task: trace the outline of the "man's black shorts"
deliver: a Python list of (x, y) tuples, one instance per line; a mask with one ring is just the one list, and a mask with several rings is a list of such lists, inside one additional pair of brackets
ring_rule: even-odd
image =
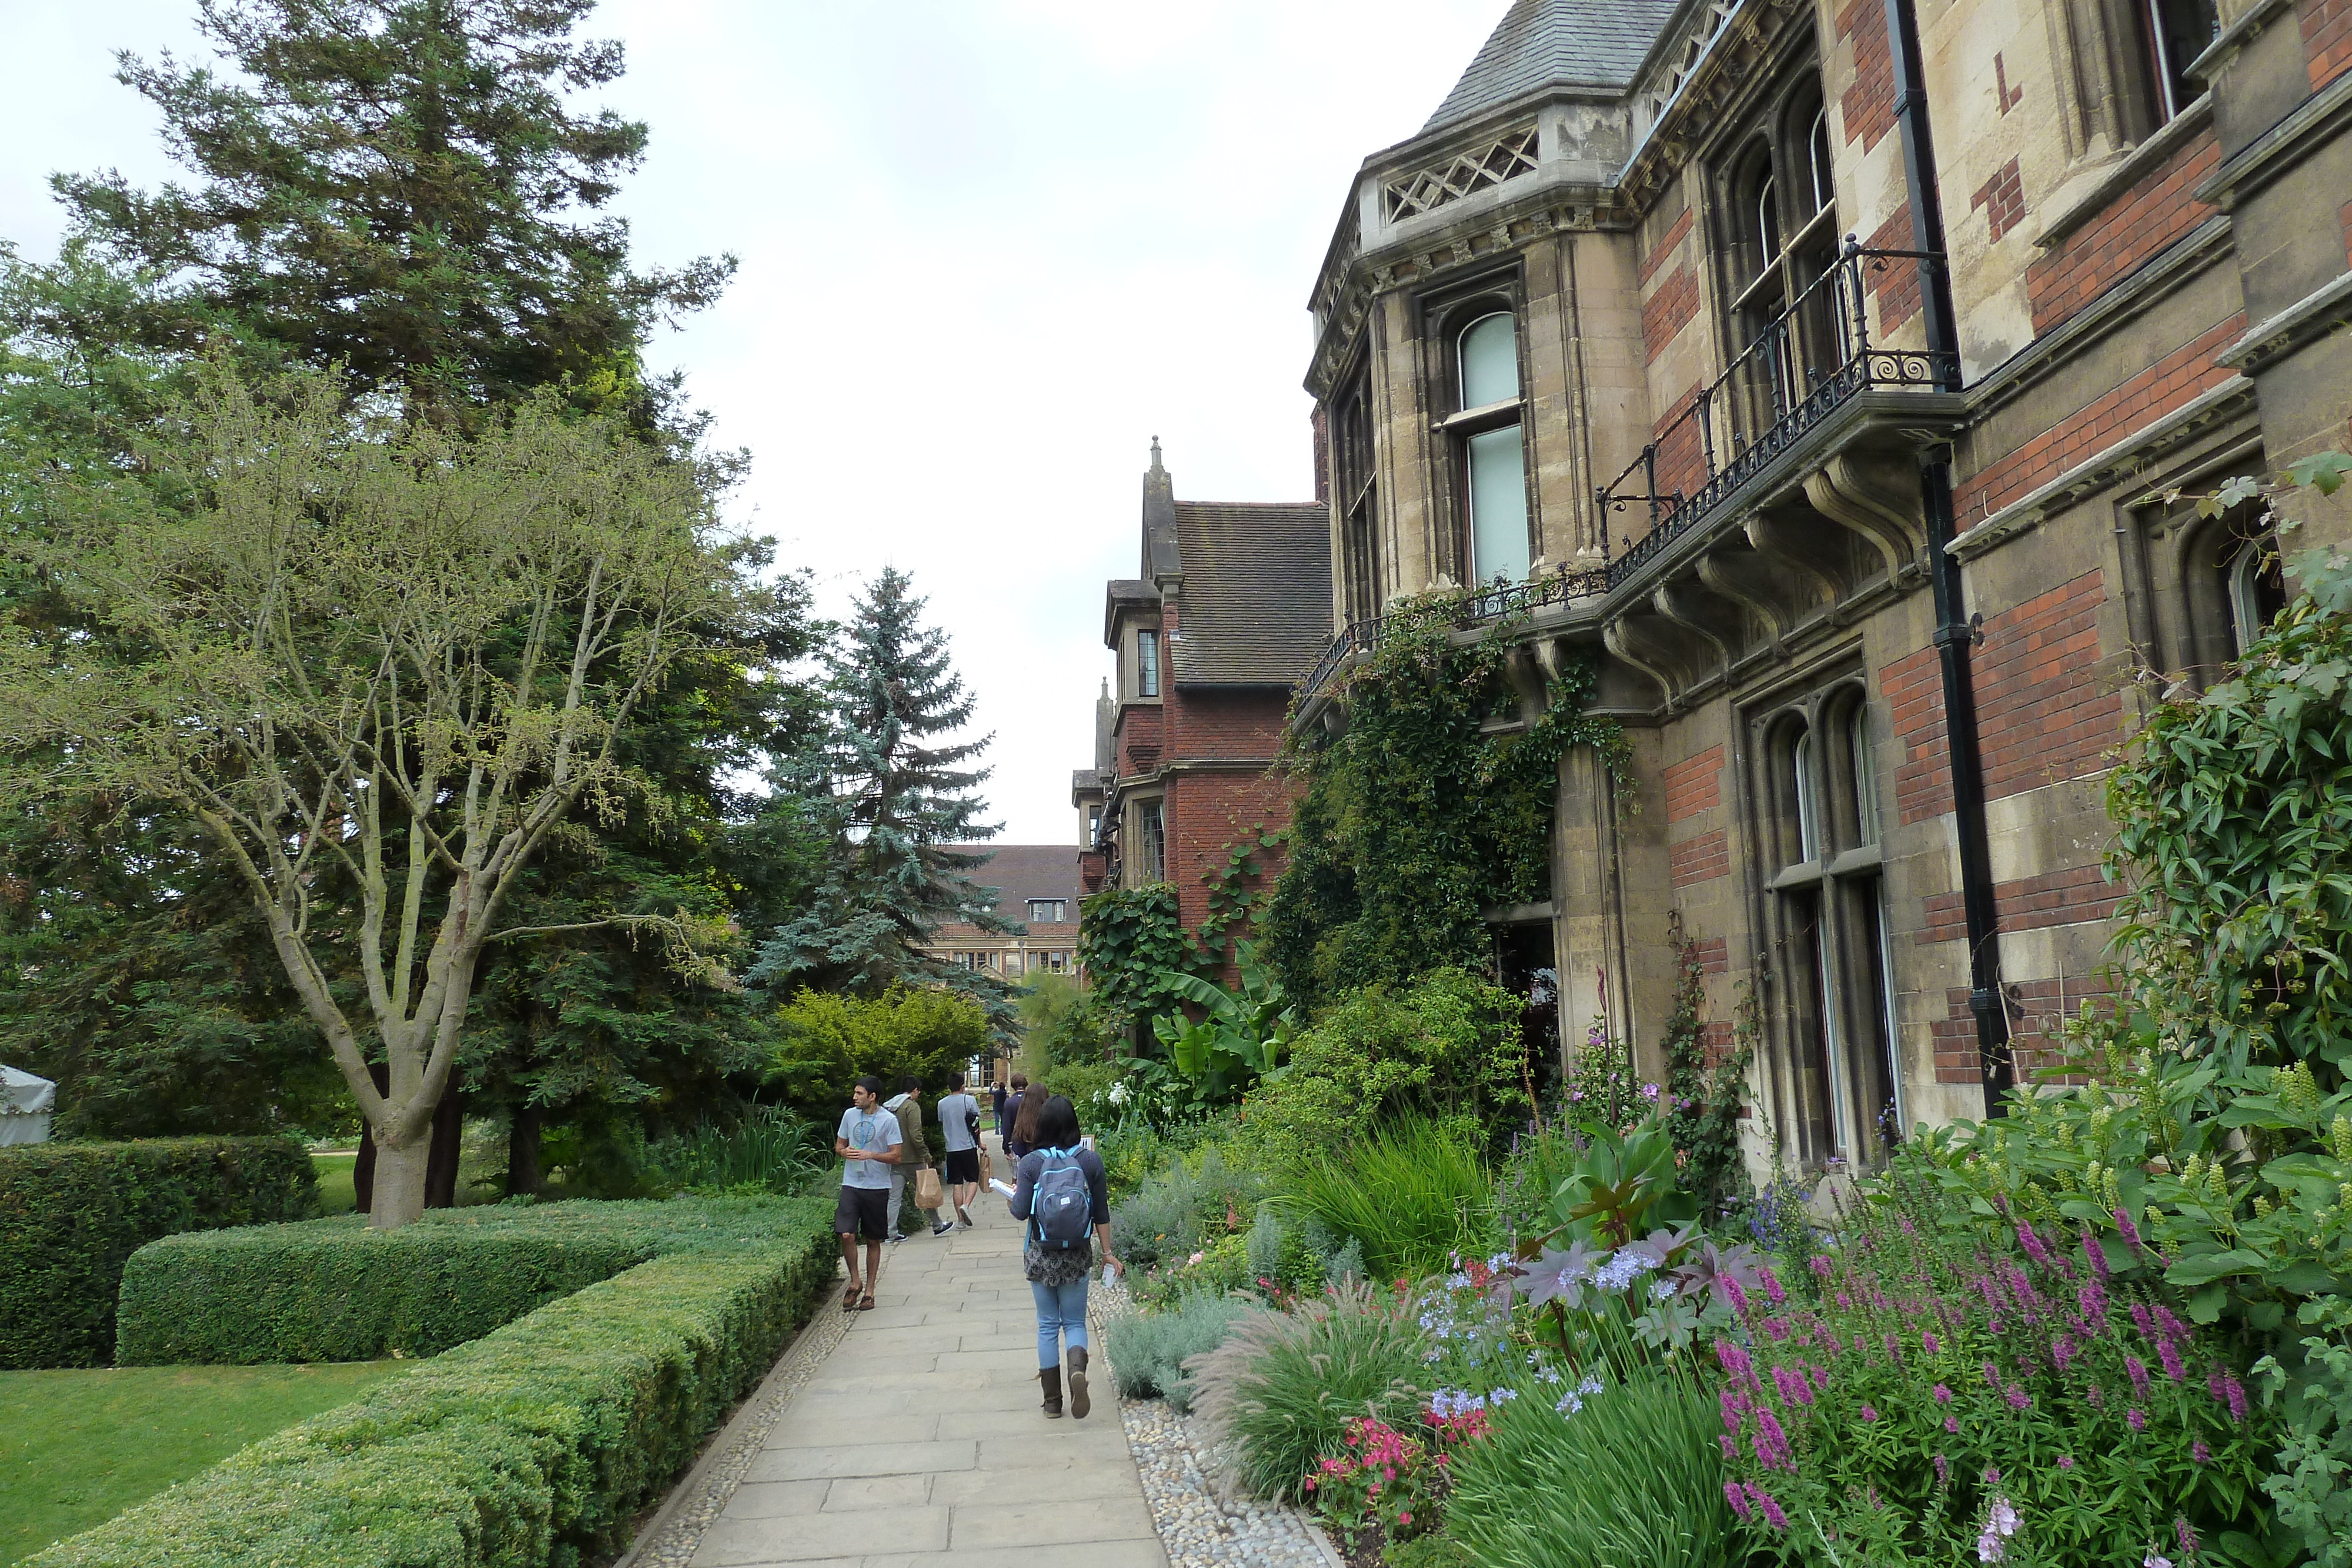
[(948, 1151), (945, 1155), (946, 1180), (951, 1184), (966, 1184), (976, 1185), (980, 1180), (980, 1160), (978, 1148)]
[(840, 1189), (834, 1228), (836, 1235), (861, 1235), (865, 1240), (878, 1242), (886, 1239), (888, 1189), (881, 1187), (856, 1187), (845, 1185)]

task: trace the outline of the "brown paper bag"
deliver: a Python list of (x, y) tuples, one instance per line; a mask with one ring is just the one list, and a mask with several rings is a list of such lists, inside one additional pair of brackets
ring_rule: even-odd
[(918, 1208), (934, 1211), (941, 1206), (943, 1199), (942, 1188), (938, 1172), (934, 1167), (925, 1166), (918, 1171), (916, 1182), (916, 1202)]

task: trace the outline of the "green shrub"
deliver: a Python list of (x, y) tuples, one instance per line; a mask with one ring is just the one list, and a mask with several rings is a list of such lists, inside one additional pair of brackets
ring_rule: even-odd
[(1410, 1419), (1417, 1410), (1427, 1343), (1409, 1303), (1360, 1285), (1342, 1285), (1288, 1314), (1254, 1311), (1232, 1324), (1219, 1348), (1186, 1362), (1195, 1385), (1194, 1398), (1228, 1480), (1245, 1493), (1277, 1500), (1294, 1498), (1314, 1461), (1342, 1448), (1347, 1420), (1370, 1414), (1392, 1424)]
[(126, 1143), (53, 1143), (0, 1150), (0, 1368), (99, 1365), (110, 1362), (115, 1349), (117, 1293), (125, 1261), (145, 1244), (173, 1233), (302, 1218), (316, 1212), (316, 1176), (309, 1154), (299, 1143), (281, 1136), (163, 1139)]
[(1581, 1396), (1581, 1408), (1564, 1415), (1553, 1386), (1528, 1381), (1516, 1398), (1489, 1405), (1489, 1436), (1455, 1448), (1444, 1531), (1482, 1568), (1550, 1568), (1560, 1563), (1642, 1563), (1647, 1568), (1713, 1568), (1738, 1560), (1715, 1436), (1721, 1430), (1712, 1402), (1692, 1384), (1679, 1378), (1643, 1377)]
[(785, 1103), (830, 1127), (840, 1113), (851, 1081), (868, 1072), (893, 1083), (900, 1074), (913, 1073), (927, 1084), (925, 1103), (931, 1127), (936, 1128), (935, 1102), (943, 1092), (947, 1074), (985, 1051), (990, 1039), (988, 1016), (976, 1001), (952, 991), (896, 986), (874, 999), (802, 988), (779, 1013), (782, 1034), (766, 1075)]
[(782, 1196), (803, 1191), (818, 1176), (831, 1176), (835, 1166), (828, 1129), (783, 1107), (762, 1107), (729, 1126), (707, 1125), (688, 1134), (664, 1138), (646, 1145), (646, 1161), (658, 1186), (669, 1191), (691, 1191), (709, 1197), (753, 1187)]
[(1530, 1117), (1517, 998), (1463, 971), (1445, 969), (1399, 993), (1377, 985), (1348, 995), (1295, 1040), (1286, 1069), (1251, 1092), (1235, 1137), (1248, 1162), (1270, 1168), (1290, 1166), (1350, 1140), (1386, 1120), (1419, 1115), (1445, 1121), (1459, 1142), (1479, 1148), (1504, 1148)]
[(1192, 1157), (1181, 1157), (1138, 1188), (1133, 1196), (1113, 1207), (1111, 1229), (1113, 1249), (1138, 1271), (1147, 1273), (1159, 1266), (1181, 1264), (1189, 1255), (1247, 1225), (1265, 1192), (1265, 1183), (1255, 1173), (1229, 1164), (1221, 1149), (1212, 1145)]
[(1233, 1323), (1252, 1310), (1246, 1301), (1197, 1291), (1185, 1296), (1168, 1312), (1130, 1315), (1113, 1320), (1107, 1332), (1107, 1351), (1119, 1394), (1128, 1398), (1164, 1397), (1179, 1414), (1190, 1410), (1194, 1387), (1183, 1366), (1190, 1358), (1216, 1350)]
[(1486, 1252), (1496, 1238), (1493, 1183), (1476, 1151), (1460, 1141), (1453, 1125), (1417, 1116), (1388, 1126), (1340, 1153), (1327, 1152), (1302, 1161), (1282, 1176), (1279, 1202), (1295, 1213), (1360, 1245), (1362, 1262), (1380, 1281), (1444, 1271), (1454, 1251)]
[[(611, 1554), (624, 1544), (630, 1521), (691, 1458), (704, 1437), (761, 1374), (835, 1272), (830, 1207), (820, 1200), (678, 1199), (667, 1204), (612, 1206), (655, 1234), (667, 1253), (550, 1304), (352, 1402), (255, 1444), (184, 1485), (29, 1560), (28, 1568), (131, 1568), (166, 1562), (181, 1568), (331, 1563), (341, 1568), (529, 1568)], [(575, 1218), (552, 1207), (504, 1214), (566, 1226)]]

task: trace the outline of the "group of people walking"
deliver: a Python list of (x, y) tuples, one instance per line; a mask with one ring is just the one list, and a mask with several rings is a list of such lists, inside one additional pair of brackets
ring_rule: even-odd
[[(1088, 1414), (1087, 1314), (1088, 1281), (1098, 1261), (1108, 1272), (1119, 1268), (1110, 1242), (1106, 1174), (1100, 1158), (1080, 1130), (1075, 1108), (1068, 1097), (1031, 1092), (1025, 1076), (1015, 1074), (1009, 1088), (992, 1091), (999, 1136), (1016, 1165), (1014, 1184), (993, 1183), (1007, 1197), (1009, 1217), (1025, 1227), (1023, 1264), (1035, 1306), (1043, 1414), (1055, 1419), (1064, 1415), (1066, 1370), (1069, 1415), (1082, 1419)], [(935, 1171), (923, 1126), (920, 1081), (903, 1076), (887, 1103), (880, 1078), (860, 1077), (837, 1130), (835, 1150), (845, 1162), (835, 1227), (848, 1277), (844, 1311), (871, 1310), (883, 1247), (899, 1240), (898, 1224), (909, 1179), (932, 1236), (974, 1226), (970, 1211), (984, 1177), (978, 1104), (957, 1072), (938, 1109), (945, 1145), (942, 1169)], [(953, 1202), (953, 1223), (940, 1216), (942, 1200)]]

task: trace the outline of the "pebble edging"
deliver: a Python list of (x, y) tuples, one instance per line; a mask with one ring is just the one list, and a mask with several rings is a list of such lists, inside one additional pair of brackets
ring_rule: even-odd
[[(1192, 1422), (1178, 1416), (1163, 1399), (1118, 1400), (1120, 1417), (1149, 1509), (1172, 1568), (1345, 1568), (1345, 1562), (1314, 1518), (1292, 1506), (1220, 1497), (1202, 1461), (1204, 1446)], [(1114, 1336), (1101, 1332), (1135, 1309), (1123, 1286), (1113, 1285), (1090, 1291), (1090, 1321), (1098, 1343)]]

